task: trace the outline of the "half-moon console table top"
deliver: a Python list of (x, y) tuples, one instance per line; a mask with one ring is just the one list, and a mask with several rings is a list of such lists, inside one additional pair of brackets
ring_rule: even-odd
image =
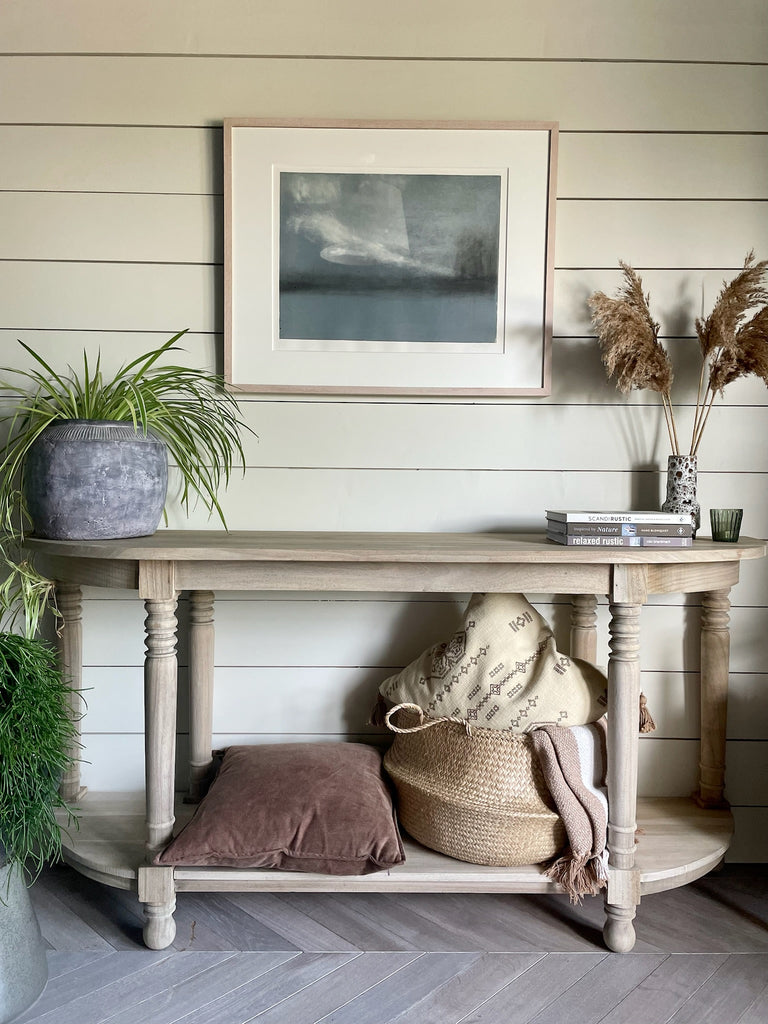
[[(85, 874), (113, 886), (137, 890), (146, 912), (145, 941), (151, 948), (163, 949), (174, 940), (175, 892), (238, 890), (526, 892), (558, 891), (539, 866), (492, 868), (463, 863), (408, 843), (406, 864), (374, 875), (342, 877), (262, 870), (151, 866), (148, 860), (170, 840), (177, 818), (192, 813), (174, 794), (176, 687), (176, 601), (180, 591), (190, 592), (190, 796), (195, 800), (211, 762), (215, 590), (419, 592), (466, 593), (481, 591), (572, 594), (571, 655), (598, 662), (596, 635), (596, 596), (606, 596), (609, 602), (608, 703), (609, 870), (604, 937), (609, 949), (628, 952), (636, 941), (632, 923), (641, 895), (682, 885), (706, 873), (722, 859), (730, 842), (733, 821), (723, 796), (729, 641), (729, 591), (738, 580), (741, 560), (765, 556), (766, 542), (745, 537), (735, 544), (696, 539), (691, 548), (565, 547), (531, 534), (221, 532), (213, 531), (161, 531), (151, 537), (113, 541), (28, 541), (40, 568), (55, 578), (64, 626), (61, 639), (62, 661), (77, 687), (82, 678), (82, 585), (135, 590), (145, 603), (146, 797), (83, 794), (76, 772), (64, 779), (62, 794), (82, 807), (81, 829), (65, 839), (67, 860)], [(699, 792), (694, 800), (637, 800), (638, 706), (640, 687), (640, 610), (649, 594), (692, 593), (701, 594), (701, 747)], [(638, 820), (644, 831), (635, 843)]]

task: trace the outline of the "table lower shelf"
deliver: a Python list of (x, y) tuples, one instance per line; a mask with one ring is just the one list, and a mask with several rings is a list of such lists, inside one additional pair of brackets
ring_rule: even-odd
[[(426, 849), (415, 842), (405, 840), (406, 863), (390, 870), (362, 876), (340, 876), (267, 870), (200, 867), (177, 867), (174, 872), (175, 891), (250, 891), (491, 892), (529, 893), (562, 891), (543, 874), (540, 865), (506, 868), (469, 864)], [(728, 810), (706, 810), (685, 799), (642, 799), (638, 801), (638, 837), (636, 859), (643, 894), (667, 890), (700, 878), (719, 863), (731, 842), (733, 818)], [(136, 891), (138, 867), (144, 864), (144, 810), (142, 794), (88, 793), (79, 805), (80, 828), (64, 837), (64, 860), (84, 875), (114, 887)], [(194, 808), (180, 802), (177, 806), (177, 829), (192, 815)]]

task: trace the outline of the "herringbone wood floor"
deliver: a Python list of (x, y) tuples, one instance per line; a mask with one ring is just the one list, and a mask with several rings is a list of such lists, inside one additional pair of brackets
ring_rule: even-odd
[(731, 865), (691, 886), (645, 898), (638, 912), (636, 949), (629, 955), (608, 954), (601, 943), (602, 901), (594, 898), (575, 909), (561, 896), (298, 894), (180, 894), (178, 901), (176, 942), (168, 951), (150, 952), (140, 944), (141, 912), (136, 897), (94, 884), (65, 866), (49, 870), (31, 892), (50, 951), (50, 982), (38, 1004), (20, 1020), (58, 1024), (241, 1024), (254, 1020), (264, 1024), (497, 1024), (661, 1024), (764, 1024), (768, 1019), (768, 865)]

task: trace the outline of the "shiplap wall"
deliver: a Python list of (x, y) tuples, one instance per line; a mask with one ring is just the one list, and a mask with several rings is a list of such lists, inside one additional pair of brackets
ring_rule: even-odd
[[(593, 289), (616, 287), (619, 257), (639, 268), (679, 370), (676, 389), (683, 430), (688, 429), (697, 373), (693, 323), (751, 248), (768, 257), (768, 22), (764, 0), (637, 0), (631, 5), (608, 0), (424, 1), (283, 0), (279, 5), (240, 0), (130, 0), (3, 0), (0, 20), (0, 364), (19, 365), (19, 337), (52, 359), (72, 361), (100, 347), (109, 367), (188, 326), (188, 359), (197, 366), (222, 367), (222, 119), (227, 116), (553, 120), (560, 123), (552, 396), (465, 403), (247, 398), (241, 411), (260, 437), (248, 440), (248, 473), (233, 483), (223, 502), (232, 529), (464, 530), (540, 528), (546, 506), (658, 506), (668, 446), (657, 406), (642, 392), (626, 399), (605, 383), (584, 300)], [(218, 602), (216, 742), (365, 736), (367, 713), (380, 679), (452, 629), (463, 600), (409, 595), (272, 595), (267, 598), (233, 594)], [(142, 786), (142, 606), (118, 593), (88, 592), (85, 613), (85, 678), (88, 694), (84, 780), (94, 790)], [(727, 792), (736, 810), (738, 832), (731, 859), (766, 860), (768, 815), (768, 565), (747, 563), (733, 597)], [(641, 742), (641, 787), (646, 794), (687, 794), (694, 786), (697, 759), (696, 602), (665, 597), (642, 611), (644, 685), (659, 729)], [(764, 384), (747, 379), (732, 386), (710, 422), (699, 458), (701, 507), (743, 505), (745, 534), (768, 536), (768, 411)], [(532, 595), (565, 644), (569, 610), (557, 595)], [(600, 641), (605, 650), (608, 609), (600, 604)], [(179, 748), (184, 757), (186, 720), (181, 710)], [(215, 526), (196, 512), (189, 525)], [(187, 523), (172, 511), (171, 527)]]

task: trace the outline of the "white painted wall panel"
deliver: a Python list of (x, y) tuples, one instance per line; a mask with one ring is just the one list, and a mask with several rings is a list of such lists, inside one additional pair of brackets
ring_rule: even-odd
[(326, 0), (320, 9), (310, 0), (286, 0), (268, 9), (252, 0), (206, 0), (195, 4), (192, 18), (188, 0), (143, 0), (106, 5), (100, 0), (69, 0), (65, 8), (45, 0), (4, 0), (0, 28), (9, 52), (62, 52), (269, 54), (348, 54), (497, 57), (707, 60), (763, 60), (768, 39), (761, 0), (733, 0), (728, 6), (728, 32), (722, 32), (722, 4), (717, 0), (635, 0), (630, 13), (617, 18), (614, 0), (582, 0), (575, 19), (571, 0), (518, 0), (513, 6), (503, 0), (481, 0), (472, 5), (470, 18), (463, 0), (413, 4), (405, 0), (393, 0), (385, 6), (351, 0)]
[(0, 124), (0, 149), (3, 153), (0, 180), (1, 188), (22, 191), (58, 191), (128, 193), (221, 194), (223, 190), (223, 132), (220, 126), (208, 128), (118, 127), (108, 125), (32, 125)]
[(564, 132), (560, 134), (558, 166), (558, 197), (570, 199), (676, 199), (682, 200), (763, 199), (768, 198), (768, 184), (764, 170), (768, 160), (768, 138), (762, 135), (739, 135), (725, 132), (718, 134), (683, 134)]
[[(3, 189), (27, 191), (123, 192), (218, 195), (223, 191), (223, 133), (220, 125), (207, 128), (8, 124), (0, 125), (0, 149), (5, 154), (0, 174)], [(560, 132), (558, 163), (558, 196), (562, 199), (768, 199), (768, 185), (763, 171), (768, 158), (768, 139), (764, 135), (644, 133), (610, 132)]]
[(436, 61), (332, 60), (147, 57), (104, 57), (17, 56), (0, 58), (0, 118), (1, 122), (203, 126), (219, 124), (225, 116), (250, 116), (559, 121), (562, 130), (616, 131), (718, 131), (757, 132), (768, 128), (768, 111), (763, 101), (768, 82), (768, 67), (753, 65), (659, 63), (651, 68), (641, 63)]

